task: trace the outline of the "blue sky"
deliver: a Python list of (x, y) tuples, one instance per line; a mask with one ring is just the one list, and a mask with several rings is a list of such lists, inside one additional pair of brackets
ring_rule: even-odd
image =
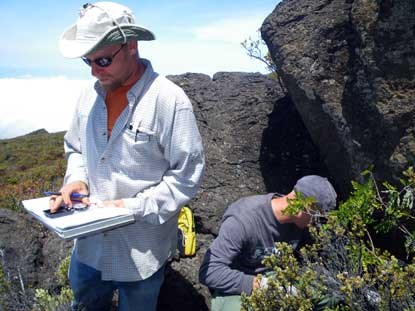
[[(119, 2), (132, 9), (135, 14), (137, 23), (145, 26), (156, 34), (157, 40), (150, 42), (141, 42), (139, 49), (142, 56), (151, 59), (155, 68), (162, 74), (180, 74), (186, 72), (200, 72), (212, 75), (216, 71), (265, 71), (264, 65), (246, 56), (240, 44), (243, 39), (255, 35), (263, 20), (275, 7), (278, 1), (265, 0), (259, 1), (212, 1), (180, 0), (174, 1), (156, 0), (127, 1)], [(57, 41), (62, 32), (77, 19), (79, 9), (85, 1), (52, 1), (40, 0), (36, 1), (18, 0), (10, 1), (0, 0), (0, 28), (3, 34), (0, 38), (0, 78), (25, 75), (38, 76), (51, 76), (62, 75), (74, 78), (89, 78), (89, 70), (78, 60), (66, 60), (59, 54)]]
[[(91, 78), (88, 66), (78, 59), (65, 59), (58, 51), (58, 40), (63, 31), (77, 20), (79, 9), (86, 1), (50, 0), (27, 1), (17, 0), (10, 1), (0, 0), (0, 27), (1, 31), (0, 44), (0, 139), (14, 137), (43, 127), (50, 132), (66, 130), (78, 93), (85, 80)], [(247, 56), (240, 43), (249, 37), (257, 39), (259, 29), (263, 21), (276, 7), (278, 0), (240, 1), (229, 0), (215, 1), (178, 0), (174, 1), (160, 0), (143, 0), (135, 1), (128, 0), (120, 2), (133, 10), (137, 23), (146, 27), (155, 33), (157, 41), (139, 42), (140, 56), (151, 60), (155, 70), (163, 75), (178, 74), (189, 72), (205, 73), (211, 76), (217, 71), (267, 72), (263, 64)], [(49, 118), (54, 114), (61, 114), (62, 118)]]

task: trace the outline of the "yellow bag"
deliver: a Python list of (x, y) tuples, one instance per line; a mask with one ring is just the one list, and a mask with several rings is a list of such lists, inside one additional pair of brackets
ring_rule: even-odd
[(191, 256), (195, 255), (196, 251), (196, 237), (194, 216), (192, 211), (189, 207), (185, 206), (181, 208), (178, 219), (178, 250), (180, 256)]

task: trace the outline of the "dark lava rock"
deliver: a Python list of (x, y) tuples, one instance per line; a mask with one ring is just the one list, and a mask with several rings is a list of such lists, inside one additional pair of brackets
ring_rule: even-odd
[(184, 89), (192, 102), (202, 137), (206, 154), (206, 172), (204, 181), (197, 197), (189, 204), (195, 212), (198, 232), (216, 235), (218, 231), (220, 218), (228, 205), (243, 196), (275, 191), (283, 193), (291, 190), (298, 177), (307, 174), (328, 174), (321, 160), (319, 154), (290, 98), (283, 93), (276, 80), (265, 75), (252, 73), (229, 73), (221, 72), (214, 75), (212, 80), (209, 76), (198, 74), (188, 74), (168, 77)]
[(56, 290), (58, 286), (56, 271), (60, 263), (69, 253), (72, 243), (63, 241), (51, 234), (43, 227), (29, 216), (22, 213), (18, 213), (0, 208), (0, 263), (3, 269), (5, 279), (10, 283), (10, 294), (8, 298), (4, 303), (6, 310), (30, 310), (29, 306), (33, 303), (34, 291), (35, 288), (46, 288), (52, 291)]
[(388, 0), (354, 0), (287, 0), (281, 2), (265, 21), (260, 29), (278, 69), (279, 73), (313, 140), (318, 147), (321, 155), (342, 194), (348, 194), (351, 180), (360, 180), (360, 172), (373, 164), (375, 176), (382, 180), (397, 181), (403, 169), (413, 164), (415, 159), (414, 117), (415, 79), (415, 2), (411, 0), (392, 1)]

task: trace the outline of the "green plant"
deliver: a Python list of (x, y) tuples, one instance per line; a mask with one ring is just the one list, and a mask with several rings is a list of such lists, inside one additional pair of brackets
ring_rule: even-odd
[(56, 311), (60, 309), (65, 310), (72, 299), (73, 295), (71, 289), (67, 287), (61, 289), (60, 295), (52, 295), (47, 291), (43, 289), (35, 289), (35, 297), (36, 301), (35, 305), (34, 310), (45, 311)]
[(272, 59), (270, 54), (267, 49), (266, 53), (264, 50), (266, 46), (265, 42), (262, 40), (259, 30), (257, 39), (253, 39), (250, 37), (241, 42), (242, 47), (244, 48), (248, 56), (261, 62), (266, 65), (267, 70), (272, 73), (277, 73), (277, 67)]
[(58, 268), (57, 273), (57, 274), (59, 285), (64, 286), (69, 286), (68, 273), (70, 262), (70, 256), (67, 256), (66, 258), (61, 261), (61, 263)]
[(68, 278), (67, 278), (70, 260), (70, 255), (63, 260), (58, 268), (56, 273), (58, 278), (59, 285), (61, 286), (60, 292), (57, 294), (50, 294), (47, 290), (43, 289), (35, 289), (35, 300), (34, 311), (47, 311), (66, 310), (73, 298), (73, 294), (69, 284)]
[(264, 41), (261, 36), (260, 31), (258, 31), (258, 38), (253, 40), (250, 36), (242, 42), (241, 41), (241, 45), (245, 50), (247, 55), (251, 58), (259, 61), (266, 65), (266, 69), (270, 72), (269, 76), (277, 80), (281, 88), (281, 89), (285, 91), (285, 88), (280, 76), (278, 73), (278, 68), (271, 55)]
[[(264, 263), (269, 269), (267, 287), (256, 290), (249, 296), (243, 294), (242, 301), (243, 310), (249, 311), (284, 310), (400, 310), (415, 310), (415, 264), (413, 258), (409, 260), (414, 253), (413, 242), (414, 232), (413, 201), (415, 175), (411, 168), (404, 172), (405, 178), (402, 182), (402, 190), (383, 182), (383, 190), (379, 190), (372, 175), (369, 171), (363, 173), (367, 180), (361, 184), (353, 182), (353, 190), (349, 198), (339, 206), (338, 210), (325, 215), (318, 214), (311, 208), (313, 204), (301, 197), (292, 201), (289, 210), (292, 214), (302, 209), (319, 219), (324, 216), (324, 222), (317, 222), (309, 228), (313, 243), (302, 248), (296, 257), (290, 246), (284, 243), (277, 243), (279, 254), (265, 258)], [(387, 251), (376, 247), (373, 242), (372, 233), (384, 233), (399, 229), (405, 235), (406, 241), (407, 262), (401, 261)]]
[(314, 208), (314, 205), (315, 201), (314, 197), (304, 197), (302, 193), (297, 191), (295, 191), (295, 197), (291, 199), (288, 199), (289, 204), (287, 207), (283, 212), (283, 214), (295, 215), (302, 211), (305, 211), (310, 214), (316, 217), (320, 214), (320, 212)]

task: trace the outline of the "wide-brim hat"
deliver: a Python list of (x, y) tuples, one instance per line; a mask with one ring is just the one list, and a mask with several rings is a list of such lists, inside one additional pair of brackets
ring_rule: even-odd
[(155, 35), (149, 30), (139, 25), (135, 24), (135, 18), (132, 11), (128, 8), (122, 5), (111, 2), (99, 2), (92, 4), (85, 4), (80, 11), (80, 15), (76, 23), (67, 29), (61, 36), (59, 42), (59, 47), (63, 56), (69, 58), (76, 58), (84, 56), (104, 46), (120, 43), (124, 43), (128, 40), (132, 38), (138, 41), (142, 41), (155, 40)]

